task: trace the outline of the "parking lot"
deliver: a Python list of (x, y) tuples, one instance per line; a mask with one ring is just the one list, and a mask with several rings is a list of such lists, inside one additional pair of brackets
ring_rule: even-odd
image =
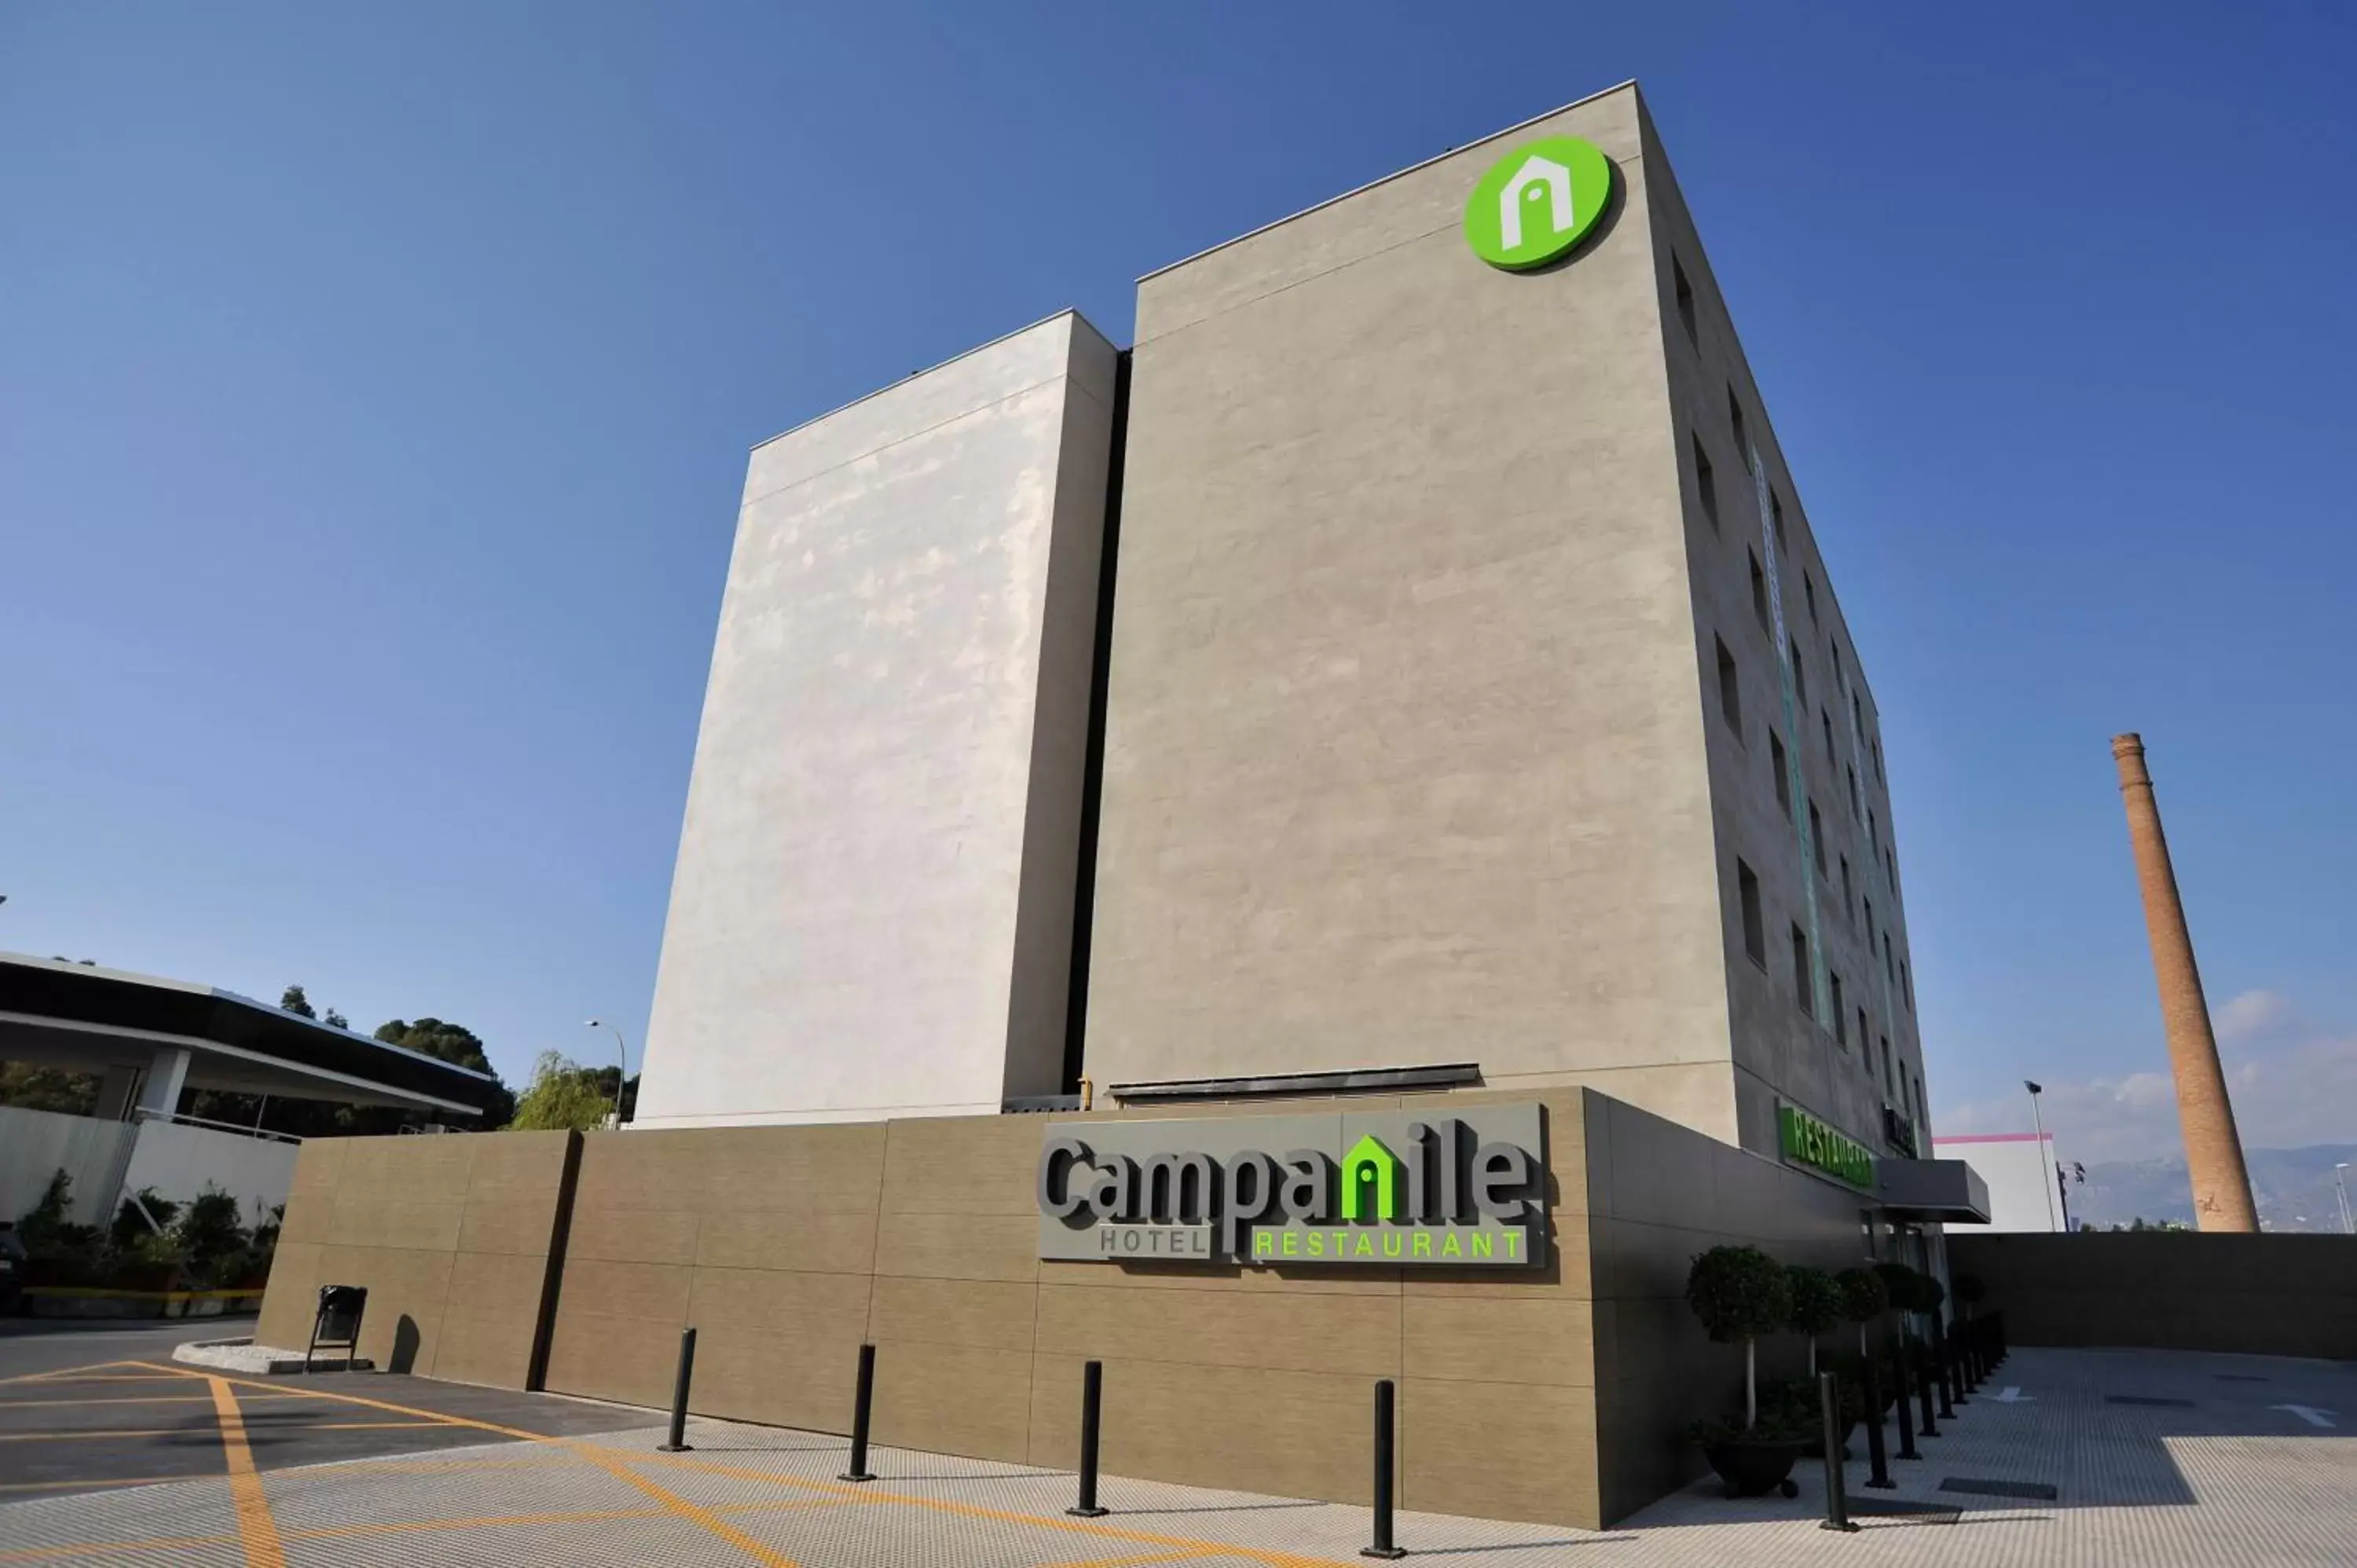
[[(1108, 1568), (1179, 1562), (1294, 1568), (1356, 1563), (1369, 1531), (1365, 1509), (1105, 1477), (1103, 1519), (1069, 1518), (1070, 1473), (880, 1447), (871, 1453), (874, 1484), (843, 1483), (847, 1444), (839, 1436), (697, 1419), (688, 1426), (692, 1453), (663, 1455), (658, 1412), (391, 1375), (234, 1378), (172, 1363), (174, 1344), (221, 1332), (195, 1326), (62, 1331), (36, 1325), (0, 1330), (0, 1563), (160, 1564), (226, 1568), (412, 1568), (420, 1563), (716, 1564)], [(1462, 1564), (1760, 1565), (2191, 1564), (2345, 1564), (2357, 1559), (2357, 1366), (2171, 1352), (2023, 1350), (1908, 1464), (1894, 1464), (1895, 1491), (1867, 1492), (1861, 1461), (1848, 1467), (1851, 1497), (1872, 1508), (1857, 1535), (1823, 1534), (1819, 1470), (1803, 1466), (1800, 1498), (1730, 1502), (1706, 1480), (1606, 1531), (1402, 1513), (1398, 1539), (1415, 1554)]]

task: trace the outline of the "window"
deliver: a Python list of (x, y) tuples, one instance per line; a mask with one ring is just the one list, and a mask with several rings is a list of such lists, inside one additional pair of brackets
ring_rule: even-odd
[(1759, 881), (1752, 869), (1738, 857), (1737, 864), (1739, 899), (1744, 945), (1747, 956), (1764, 970), (1766, 966), (1764, 923)]
[(1895, 896), (1900, 890), (1899, 874), (1896, 867), (1895, 846), (1886, 846), (1885, 853), (1889, 883)]
[(1829, 771), (1837, 765), (1834, 736), (1829, 714), (1821, 706), (1821, 719), (1824, 741)]
[(1673, 261), (1674, 300), (1676, 310), (1691, 343), (1698, 348), (1695, 298), (1694, 292), (1682, 264), (1674, 254)]
[(1887, 929), (1881, 933), (1882, 950), (1886, 971), (1886, 983), (1895, 986), (1896, 983), (1893, 968), (1893, 950), (1889, 935)]
[(1870, 858), (1879, 859), (1881, 855), (1878, 835), (1878, 825), (1874, 809), (1870, 807), (1867, 809), (1867, 824), (1868, 828)]
[(1854, 881), (1850, 864), (1846, 854), (1839, 857), (1839, 865), (1845, 897), (1845, 914), (1846, 918), (1855, 923), (1857, 912)]
[(1828, 875), (1823, 828), (1817, 806), (1813, 800), (1808, 806), (1808, 814), (1815, 868), (1819, 876), (1823, 877)]
[(1790, 549), (1781, 501), (1771, 489), (1770, 495), (1770, 510), (1777, 552), (1789, 560)]
[(1831, 661), (1835, 688), (1837, 692), (1843, 689), (1844, 676), (1839, 645), (1836, 640), (1829, 644)]
[(1882, 754), (1878, 736), (1872, 739), (1871, 745), (1878, 782), (1887, 787)]
[(1813, 1002), (1808, 940), (1799, 926), (1793, 924), (1790, 933), (1794, 980), (1800, 1010), (1806, 1015), (1813, 1016)]
[(1862, 1057), (1870, 1060), (1867, 1045), (1870, 1038), (1868, 1015), (1866, 1008), (1861, 1005), (1857, 1010), (1857, 1037)]
[(1883, 1068), (1883, 1076), (1886, 1081), (1890, 1081), (1893, 1073), (1892, 1055), (1888, 1036), (1880, 1037), (1880, 1047)]
[(1770, 732), (1770, 757), (1775, 795), (1782, 816), (1789, 821), (1792, 813), (1788, 771), (1787, 755), (1780, 736)]
[(1899, 965), (1899, 969), (1902, 995), (1910, 1015), (1913, 1010), (1911, 983), (1906, 962), (1902, 960)]
[(1749, 560), (1749, 583), (1752, 605), (1757, 621), (1763, 632), (1772, 636), (1772, 621), (1764, 573), (1756, 552), (1747, 550)]
[(1719, 528), (1719, 514), (1713, 467), (1697, 435), (1693, 441), (1698, 499), (1708, 521), (1715, 531)]
[(1859, 695), (1853, 690), (1851, 696), (1853, 714), (1854, 733), (1862, 736), (1866, 730), (1862, 715), (1862, 704)]
[(1838, 974), (1829, 972), (1829, 985), (1834, 1026), (1837, 1045), (1846, 1046), (1847, 1027), (1843, 997), (1842, 983)]
[(1846, 766), (1846, 770), (1849, 798), (1854, 822), (1862, 818), (1861, 797), (1855, 766)]
[(1743, 411), (1734, 389), (1730, 386), (1727, 393), (1732, 435), (1739, 464), (1748, 471), (1751, 468), (1750, 450)]
[(1797, 704), (1804, 710), (1807, 703), (1807, 693), (1804, 665), (1796, 646), (1789, 649), (1795, 688)]
[(1818, 625), (1818, 611), (1813, 575), (1804, 572), (1804, 593), (1807, 607), (1813, 626)]
[(1928, 1107), (1920, 1068), (1914, 1080), (1914, 1101), (1916, 1109), (1918, 1124), (1921, 1137), (1929, 1137)]
[(1735, 660), (1723, 641), (1715, 639), (1719, 694), (1723, 718), (1739, 740), (1742, 735), (1738, 674)]
[(1863, 898), (1865, 934), (1868, 950), (1869, 967), (1873, 957), (1874, 931), (1874, 918), (1870, 896)]

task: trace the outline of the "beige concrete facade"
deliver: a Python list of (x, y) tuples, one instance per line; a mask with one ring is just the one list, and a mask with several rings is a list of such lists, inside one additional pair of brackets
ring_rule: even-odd
[[(1582, 1083), (1729, 1143), (1772, 1150), (1779, 1093), (1881, 1150), (1886, 1102), (1919, 1119), (1921, 1071), (1876, 714), (1805, 517), (1637, 91), (1627, 86), (1435, 160), (1150, 276), (1140, 284), (1111, 667), (1085, 1061), (1097, 1084), (1472, 1061), (1502, 1090)], [(1492, 270), (1460, 232), (1466, 192), (1515, 141), (1558, 134), (1587, 137), (1616, 165), (1620, 205), (1570, 259), (1527, 274)], [(1786, 722), (1772, 602), (1755, 612), (1752, 561), (1777, 584), (1806, 698)], [(1769, 562), (1745, 456), (1756, 445), (1782, 523), (1780, 562)], [(1738, 861), (1758, 885), (1761, 956), (1749, 952)], [(1826, 856), (1813, 880), (1798, 833), (1813, 803)], [(1792, 930), (1814, 931), (1796, 984)], [(1723, 716), (1721, 646), (1739, 715)], [(1703, 499), (1697, 444), (1713, 467), (1712, 500)], [(1779, 790), (1774, 747), (1800, 769)]]
[(996, 1112), (1006, 1099), (1060, 1089), (1117, 354), (1083, 319), (1068, 311), (769, 441), (752, 453), (696, 748), (636, 1114), (641, 1126), (672, 1126)]
[[(1033, 1180), (1049, 1118), (1004, 1116), (587, 1134), (567, 1177), (564, 1133), (308, 1142), (258, 1332), (266, 1342), (302, 1344), (318, 1283), (369, 1284), (367, 1352), (383, 1362), (408, 1335), (418, 1373), (523, 1388), (538, 1325), (547, 1323), (546, 1389), (654, 1407), (668, 1403), (681, 1329), (698, 1329), (694, 1411), (834, 1434), (850, 1429), (858, 1346), (877, 1346), (874, 1437), (907, 1448), (1061, 1467), (1076, 1463), (1082, 1366), (1104, 1363), (1103, 1466), (1111, 1474), (1365, 1504), (1369, 1408), (1376, 1379), (1398, 1384), (1401, 1506), (1438, 1512), (1598, 1527), (1643, 1505), (1697, 1472), (1684, 1424), (1739, 1401), (1741, 1352), (1708, 1343), (1682, 1298), (1691, 1256), (1722, 1240), (1761, 1244), (1784, 1260), (1839, 1268), (1861, 1259), (1860, 1194), (1577, 1089), (1543, 1095), (1551, 1226), (1545, 1264), (1525, 1271), (1042, 1262)], [(1463, 1095), (1203, 1106), (1192, 1114), (1431, 1108), (1514, 1098), (1480, 1091)], [(1762, 1374), (1798, 1372), (1800, 1344), (1763, 1344)], [(545, 1269), (553, 1222), (561, 1266)], [(509, 1194), (497, 1222), (483, 1198)]]

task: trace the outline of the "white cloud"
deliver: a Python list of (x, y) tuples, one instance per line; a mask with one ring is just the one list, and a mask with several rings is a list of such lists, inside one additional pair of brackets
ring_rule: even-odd
[[(2240, 1135), (2245, 1148), (2278, 1148), (2357, 1141), (2357, 1036), (2301, 1026), (2288, 1000), (2276, 993), (2253, 990), (2231, 999), (2213, 1015)], [(2113, 1078), (2045, 1081), (2042, 1110), (2060, 1156), (2087, 1162), (2152, 1159), (2183, 1153), (2173, 1085), (2161, 1042), (2154, 1041), (2154, 1058), (2164, 1069)], [(1935, 1116), (1935, 1131), (1944, 1133), (2027, 1131), (2032, 1115), (2025, 1092), (1951, 1108)]]

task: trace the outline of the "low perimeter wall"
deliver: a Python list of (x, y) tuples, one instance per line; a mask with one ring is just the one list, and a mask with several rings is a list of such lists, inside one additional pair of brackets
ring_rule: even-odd
[(2357, 1237), (2312, 1234), (2212, 1234), (2168, 1231), (1975, 1235), (1954, 1230), (1948, 1243), (1952, 1273), (1979, 1276), (1986, 1290), (1986, 1306), (2005, 1311), (2009, 1341), (2038, 1346), (2175, 1348), (2357, 1360)]
[[(398, 1369), (396, 1326), (407, 1322), (409, 1370), (524, 1388), (541, 1339), (547, 1390), (658, 1407), (668, 1402), (681, 1328), (699, 1330), (693, 1408), (701, 1413), (835, 1433), (850, 1428), (858, 1345), (877, 1346), (873, 1436), (888, 1444), (1052, 1466), (1076, 1465), (1082, 1363), (1104, 1362), (1103, 1466), (1113, 1474), (1365, 1504), (1373, 1382), (1398, 1381), (1401, 1507), (1598, 1528), (1669, 1491), (1701, 1467), (1680, 1432), (1692, 1418), (1739, 1406), (1740, 1350), (1705, 1341), (1681, 1298), (1691, 1257), (1720, 1240), (1755, 1240), (1786, 1261), (1846, 1266), (1861, 1247), (1857, 1195), (1587, 1091), (1200, 1107), (1190, 1114), (1228, 1116), (1536, 1100), (1544, 1106), (1554, 1238), (1545, 1268), (1521, 1274), (1042, 1262), (1033, 1186), (1046, 1117), (930, 1118), (878, 1123), (603, 1133), (579, 1137), (576, 1176), (564, 1183), (567, 1134), (486, 1134), (307, 1143), (260, 1332), (270, 1344), (302, 1344), (319, 1282), (370, 1285), (366, 1352)], [(1803, 1348), (1796, 1339), (1762, 1347), (1762, 1373), (1798, 1372)]]

